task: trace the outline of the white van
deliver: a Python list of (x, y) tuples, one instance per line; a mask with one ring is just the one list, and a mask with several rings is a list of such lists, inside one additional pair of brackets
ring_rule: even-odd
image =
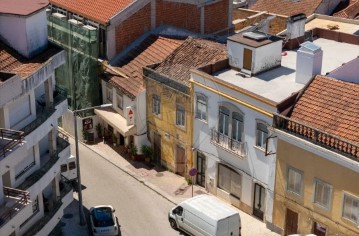
[(76, 157), (72, 155), (68, 158), (67, 158), (66, 162), (62, 164), (60, 168), (61, 170), (61, 174), (69, 180), (73, 180), (77, 178), (76, 158)]
[(196, 236), (237, 236), (241, 235), (241, 222), (239, 212), (231, 206), (212, 196), (203, 194), (186, 200), (171, 209), (168, 215), (169, 221), (172, 228), (177, 229), (177, 228)]

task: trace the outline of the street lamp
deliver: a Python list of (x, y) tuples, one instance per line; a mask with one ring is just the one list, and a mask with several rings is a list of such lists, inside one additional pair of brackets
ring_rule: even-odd
[(75, 142), (76, 158), (77, 174), (78, 188), (79, 208), (80, 225), (84, 225), (86, 224), (84, 220), (84, 213), (83, 209), (81, 181), (80, 168), (79, 154), (78, 141), (77, 123), (77, 119), (76, 118), (78, 113), (93, 109), (100, 108), (109, 107), (113, 105), (111, 104), (104, 104), (102, 105), (96, 106), (78, 110), (74, 110), (73, 112), (74, 120), (74, 128)]

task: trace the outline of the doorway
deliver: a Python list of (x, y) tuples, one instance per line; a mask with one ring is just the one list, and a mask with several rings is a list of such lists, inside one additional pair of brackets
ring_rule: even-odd
[(298, 223), (298, 213), (295, 212), (287, 208), (286, 212), (285, 227), (285, 235), (295, 234), (297, 233)]
[(157, 133), (155, 133), (154, 136), (154, 161), (156, 164), (160, 164), (161, 162), (161, 136)]
[(254, 191), (253, 210), (253, 215), (257, 217), (262, 220), (264, 219), (265, 200), (265, 188), (259, 184), (257, 183), (255, 183)]
[(205, 187), (205, 175), (206, 161), (206, 157), (202, 154), (203, 153), (197, 152), (197, 167), (196, 184), (198, 184), (200, 186)]
[(313, 227), (313, 234), (317, 235), (318, 236), (325, 236), (326, 234), (326, 226), (321, 224), (317, 222), (314, 222)]
[(186, 157), (185, 153), (185, 149), (182, 147), (178, 145), (176, 147), (176, 164), (175, 162), (176, 171), (175, 171), (178, 175), (185, 176)]
[(252, 60), (252, 50), (245, 48), (244, 47), (243, 60), (243, 69), (250, 70), (251, 72)]

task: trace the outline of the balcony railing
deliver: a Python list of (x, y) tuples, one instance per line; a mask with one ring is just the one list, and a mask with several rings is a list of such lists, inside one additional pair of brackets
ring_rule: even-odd
[(30, 236), (35, 235), (40, 231), (41, 231), (44, 226), (49, 222), (58, 211), (62, 205), (63, 203), (61, 199), (65, 196), (73, 189), (72, 186), (71, 181), (67, 180), (64, 176), (61, 176), (61, 179), (60, 186), (62, 186), (60, 190), (60, 196), (55, 203), (51, 211), (46, 213), (45, 213), (43, 218), (42, 218), (32, 227), (26, 232), (25, 231), (24, 236)]
[(3, 189), (5, 197), (11, 198), (15, 198), (17, 199), (15, 203), (8, 209), (0, 215), (0, 228), (7, 222), (13, 218), (16, 214), (20, 212), (20, 210), (26, 206), (30, 201), (30, 199), (29, 192), (11, 188), (7, 187), (3, 187)]
[(67, 99), (67, 92), (63, 89), (57, 86), (56, 85), (53, 96), (54, 98), (54, 104), (55, 106), (61, 103), (62, 102)]
[(28, 189), (30, 187), (44, 176), (48, 171), (57, 161), (59, 157), (59, 153), (63, 151), (63, 150), (71, 144), (62, 138), (58, 137), (57, 140), (57, 149), (54, 153), (50, 155), (50, 158), (47, 163), (43, 165), (40, 169), (36, 171), (26, 178), (26, 180), (17, 188), (24, 190)]
[(354, 145), (350, 142), (327, 133), (318, 129), (313, 128), (307, 125), (302, 124), (299, 122), (290, 119), (290, 118), (275, 114), (273, 118), (273, 124), (274, 128), (281, 130), (301, 138), (320, 146), (333, 151), (341, 154), (355, 161), (359, 162), (359, 146)]
[(6, 154), (11, 151), (14, 147), (23, 142), (25, 136), (23, 132), (0, 128), (0, 139), (1, 137), (0, 146), (0, 159), (6, 157)]
[(244, 142), (240, 142), (225, 135), (219, 132), (215, 129), (211, 129), (211, 142), (216, 145), (221, 147), (233, 153), (242, 157), (246, 157), (247, 156), (247, 152), (246, 143)]

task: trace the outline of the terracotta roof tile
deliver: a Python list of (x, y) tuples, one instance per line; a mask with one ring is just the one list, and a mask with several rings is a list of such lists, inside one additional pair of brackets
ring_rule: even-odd
[(208, 40), (189, 37), (188, 39), (169, 56), (155, 68), (154, 68), (157, 72), (177, 81), (185, 85), (189, 85), (190, 74), (190, 70), (204, 66), (212, 63), (218, 61), (222, 60), (227, 59), (227, 51), (225, 45)]
[(108, 69), (106, 72), (105, 76), (109, 79), (109, 83), (116, 87), (130, 97), (133, 98), (138, 95), (138, 93), (144, 90), (143, 77), (143, 67), (160, 62), (163, 60), (182, 44), (184, 40), (175, 39), (159, 36), (151, 35), (138, 46), (133, 49), (128, 53), (126, 57), (121, 60), (113, 68), (120, 71), (128, 76), (128, 79), (120, 76), (116, 76), (114, 72)]
[(262, 11), (267, 11), (271, 13), (288, 16), (297, 15), (295, 14), (304, 13), (307, 17), (315, 12), (319, 5), (323, 0), (301, 0), (297, 1), (287, 0), (270, 0), (272, 1), (264, 0), (258, 0), (255, 4), (250, 7), (251, 10)]
[(291, 118), (305, 124), (347, 140), (358, 146), (359, 144), (359, 84), (356, 84), (338, 80), (324, 76), (320, 76), (318, 75), (312, 82), (304, 92), (300, 99), (296, 103), (292, 113)]
[(51, 44), (49, 44), (48, 48), (33, 58), (32, 59), (28, 59), (22, 56), (12, 49), (0, 41), (0, 71), (19, 74), (22, 79), (23, 79), (34, 73), (38, 69), (43, 66), (43, 64), (47, 62), (51, 57), (61, 51), (61, 49)]
[(54, 5), (65, 9), (69, 11), (80, 15), (94, 21), (98, 22), (102, 24), (107, 24), (112, 16), (124, 9), (134, 1), (132, 0), (50, 0), (49, 2)]
[(48, 0), (1, 0), (0, 3), (0, 13), (11, 14), (19, 15), (23, 15), (25, 16), (33, 13), (48, 6), (49, 3)]
[(353, 19), (359, 19), (359, 0), (352, 0), (348, 6), (344, 9), (334, 14), (332, 15), (336, 17), (337, 17)]

